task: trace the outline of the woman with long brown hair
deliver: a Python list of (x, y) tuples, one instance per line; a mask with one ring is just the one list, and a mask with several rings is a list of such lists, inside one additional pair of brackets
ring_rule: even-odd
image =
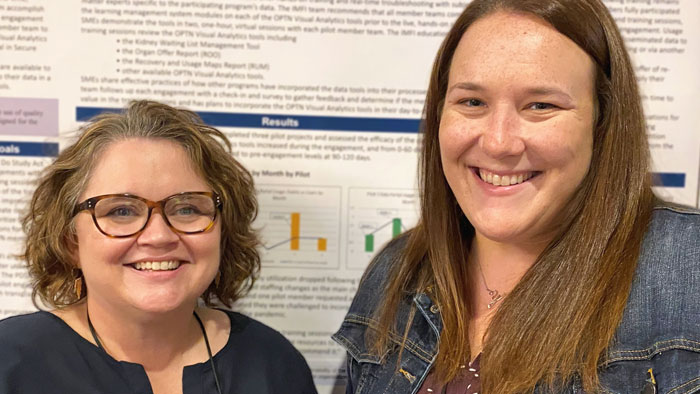
[(645, 124), (633, 68), (614, 20), (601, 0), (475, 0), (468, 5), (445, 38), (434, 64), (424, 110), (422, 155), (420, 160), (421, 216), (417, 227), (388, 245), (371, 263), (342, 326), (333, 338), (348, 350), (348, 393), (508, 393), (539, 392), (687, 393), (700, 392), (700, 214), (695, 210), (673, 207), (656, 199), (652, 192)]

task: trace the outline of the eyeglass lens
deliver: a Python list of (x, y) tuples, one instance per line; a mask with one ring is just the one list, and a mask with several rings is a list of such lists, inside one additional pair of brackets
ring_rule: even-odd
[[(145, 202), (138, 199), (124, 196), (116, 196), (100, 200), (95, 204), (94, 213), (97, 224), (102, 231), (113, 236), (124, 236), (137, 233), (143, 228), (148, 220), (148, 206)], [(163, 213), (172, 227), (183, 232), (198, 232), (207, 228), (214, 218), (216, 209), (214, 202), (210, 196), (196, 195), (178, 195), (166, 200), (163, 209)]]

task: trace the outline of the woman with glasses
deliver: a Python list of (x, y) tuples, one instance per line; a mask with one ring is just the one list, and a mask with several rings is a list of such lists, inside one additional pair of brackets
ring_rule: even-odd
[(101, 114), (84, 126), (75, 144), (65, 149), (43, 174), (23, 223), (27, 238), (24, 253), (30, 272), (35, 304), (51, 309), (0, 321), (0, 393), (213, 393), (316, 393), (310, 371), (303, 357), (276, 331), (240, 314), (211, 307), (218, 305), (230, 306), (250, 289), (259, 270), (258, 239), (251, 226), (257, 210), (252, 177), (230, 154), (230, 143), (221, 132), (204, 124), (196, 114), (153, 102), (135, 101), (122, 113)]

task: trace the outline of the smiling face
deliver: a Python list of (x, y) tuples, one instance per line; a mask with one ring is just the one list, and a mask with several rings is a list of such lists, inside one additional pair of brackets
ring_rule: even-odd
[[(180, 308), (191, 308), (216, 275), (219, 263), (221, 231), (218, 218), (213, 227), (206, 232), (188, 235), (175, 233), (168, 227), (159, 211), (154, 210), (148, 224), (141, 233), (127, 238), (111, 238), (104, 235), (96, 228), (89, 211), (82, 211), (75, 218), (78, 246), (78, 261), (84, 275), (88, 290), (87, 296), (91, 307), (148, 312), (166, 312)], [(80, 197), (80, 201), (99, 195), (125, 193), (133, 194), (157, 202), (176, 193), (211, 190), (207, 183), (193, 169), (189, 158), (182, 147), (171, 141), (141, 138), (115, 142), (104, 151), (98, 160), (85, 190)], [(160, 270), (152, 270), (156, 261)]]
[(462, 37), (452, 60), (439, 132), (440, 153), (445, 177), (461, 208), (475, 229), (477, 238), (485, 237), (494, 242), (525, 245), (542, 244), (550, 241), (566, 205), (587, 173), (591, 160), (594, 117), (594, 66), (588, 55), (572, 41), (543, 21), (531, 16), (499, 12), (484, 17), (470, 26)]

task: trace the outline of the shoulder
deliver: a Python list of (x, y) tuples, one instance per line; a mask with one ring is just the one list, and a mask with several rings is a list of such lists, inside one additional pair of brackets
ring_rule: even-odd
[[(394, 317), (395, 325), (388, 327), (388, 332), (381, 331), (376, 312), (382, 305), (386, 298), (386, 287), (403, 260), (404, 252), (409, 245), (409, 235), (403, 235), (390, 242), (375, 258), (367, 268), (351, 306), (341, 325), (332, 338), (347, 351), (347, 389), (365, 392), (416, 392), (422, 380), (421, 376), (425, 376), (437, 354), (439, 337), (442, 325), (440, 315), (429, 295), (423, 292), (407, 290), (401, 296)], [(382, 349), (376, 349), (375, 334), (385, 335), (389, 343)], [(412, 372), (402, 370), (402, 374), (396, 373), (400, 366), (404, 366)], [(405, 351), (397, 351), (401, 347)]]
[(639, 257), (636, 274), (622, 319), (607, 355), (607, 367), (600, 375), (601, 383), (615, 392), (637, 385), (641, 391), (642, 377), (651, 369), (658, 378), (657, 382), (659, 392), (684, 392), (700, 379), (700, 271), (700, 212), (695, 209), (665, 205), (654, 209)]
[[(637, 271), (638, 281), (665, 282), (676, 277), (682, 277), (691, 274), (700, 275), (700, 213), (697, 209), (665, 205), (655, 208), (640, 252)], [(700, 291), (699, 285), (697, 281), (691, 289)], [(647, 282), (646, 286), (652, 284)]]
[(264, 365), (268, 368), (280, 368), (310, 375), (310, 371), (305, 359), (289, 340), (276, 330), (256, 320), (242, 314), (226, 310), (225, 312), (231, 320), (231, 326), (229, 340), (222, 352), (224, 357), (228, 354), (245, 361), (250, 365)]
[(679, 206), (666, 205), (657, 207), (653, 210), (651, 222), (648, 229), (642, 251), (646, 253), (654, 252), (658, 250), (663, 250), (676, 249), (682, 245), (684, 250), (697, 256), (700, 246), (700, 210)]
[(35, 349), (39, 345), (46, 343), (52, 343), (55, 339), (56, 333), (61, 331), (60, 324), (57, 317), (47, 312), (40, 311), (28, 314), (9, 317), (0, 321), (0, 347), (4, 351), (7, 349), (21, 349), (27, 347)]
[(633, 284), (633, 290), (649, 292), (654, 289), (665, 288), (665, 292), (677, 290), (679, 294), (685, 294), (689, 296), (700, 296), (700, 211), (690, 208), (670, 206), (667, 205), (655, 208), (640, 251), (635, 282)]
[[(393, 269), (400, 263), (407, 242), (408, 236), (404, 235), (393, 240), (377, 254), (368, 267), (365, 272), (349, 309), (339, 329), (331, 338), (338, 343), (358, 362), (365, 362), (378, 363), (386, 354), (379, 355), (375, 354), (371, 351), (371, 346), (366, 335), (368, 329), (377, 329), (379, 325), (374, 314), (385, 299), (385, 287), (392, 274)], [(404, 325), (408, 319), (407, 314), (410, 308), (410, 297), (406, 298), (407, 305), (400, 305), (397, 320)], [(400, 334), (394, 333), (391, 338), (400, 337)], [(398, 332), (403, 332), (400, 327)]]
[[(74, 352), (77, 348), (90, 343), (86, 341), (60, 318), (53, 314), (45, 311), (41, 311), (28, 314), (15, 316), (0, 320), (0, 355), (14, 355), (25, 362), (35, 360), (39, 365), (51, 355), (59, 355)], [(5, 362), (9, 359), (0, 357)]]
[(637, 269), (621, 324), (618, 330), (618, 340), (638, 348), (645, 348), (651, 354), (663, 350), (662, 344), (680, 343), (684, 348), (692, 347), (700, 353), (700, 212), (695, 209), (669, 206), (662, 206), (654, 209), (640, 254)]
[(294, 354), (298, 353), (291, 343), (280, 333), (274, 329), (256, 320), (237, 312), (229, 311), (225, 311), (231, 322), (229, 345), (234, 344), (242, 346), (246, 349), (251, 348), (257, 352), (262, 351), (268, 351), (283, 354)]
[[(15, 382), (31, 382), (36, 380), (36, 370), (47, 372), (46, 368), (53, 362), (60, 358), (61, 349), (69, 346), (65, 329), (61, 327), (61, 323), (58, 318), (47, 312), (36, 312), (30, 314), (15, 316), (0, 320), (0, 392), (3, 392), (3, 385), (10, 381)], [(44, 378), (48, 378), (45, 374)]]
[(256, 320), (239, 313), (225, 310), (231, 321), (231, 329), (228, 344), (214, 357), (223, 370), (231, 370), (231, 378), (235, 383), (238, 392), (282, 393), (316, 393), (311, 371), (303, 356), (282, 334), (270, 327)]

